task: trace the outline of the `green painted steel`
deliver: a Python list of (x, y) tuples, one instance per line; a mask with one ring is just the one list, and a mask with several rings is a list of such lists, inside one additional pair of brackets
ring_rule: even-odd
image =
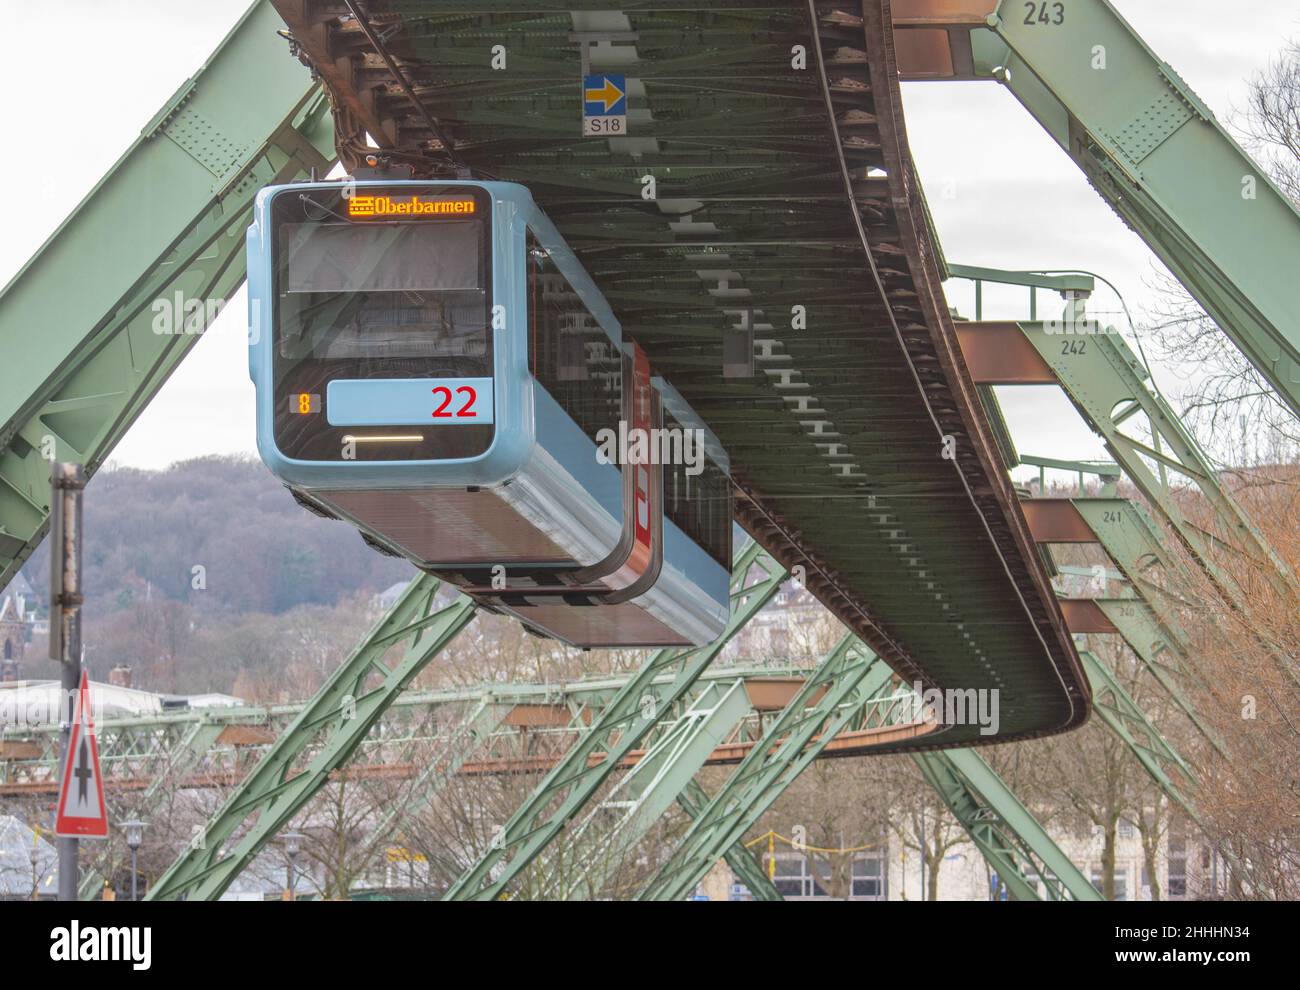
[(637, 895), (640, 900), (680, 900), (689, 894), (718, 859), (727, 854), (787, 787), (836, 735), (860, 715), (865, 704), (885, 699), (890, 691), (891, 671), (872, 651), (847, 633), (815, 670), (694, 821), (675, 850)]
[(1192, 579), (1180, 560), (1163, 544), (1162, 532), (1145, 507), (1122, 497), (1086, 497), (1070, 499), (1111, 559), (1132, 585), (1163, 619), (1187, 603), (1179, 593)]
[(1189, 666), (1185, 635), (1178, 633), (1172, 616), (1161, 619), (1146, 601), (1138, 598), (1127, 599), (1094, 599), (1096, 604), (1148, 670), (1193, 724), (1220, 753), (1226, 756), (1227, 751), (1220, 737), (1205, 721), (1187, 695), (1187, 686), (1194, 683), (1204, 684), (1203, 679)]
[(932, 785), (1015, 900), (1102, 900), (1101, 895), (1056, 844), (1000, 777), (974, 750), (957, 749), (912, 755), (926, 780)]
[[(325, 169), (334, 155), (332, 121), (325, 98), (276, 32), (282, 25), (269, 2), (258, 2), (248, 11), (195, 76), (167, 102), (129, 149), (0, 294), (0, 499), (0, 587), (6, 584), (44, 535), (48, 516), (49, 462), (53, 459), (82, 462), (92, 474), (197, 339), (197, 331), (215, 309), (236, 291), (245, 276), (244, 235), (254, 194), (267, 183), (290, 181), (314, 168)], [(189, 322), (191, 303), (203, 309), (198, 328)]]
[[(1268, 579), (1279, 594), (1292, 595), (1295, 577), (1220, 481), (1213, 464), (1162, 397), (1152, 387), (1148, 371), (1115, 329), (1086, 319), (1081, 304), (1067, 309), (1066, 317), (1060, 322), (1021, 323), (1020, 328), (1051, 368), (1077, 409), (1106, 445), (1107, 450), (1164, 521), (1171, 527), (1229, 604), (1241, 608), (1246, 597), (1221, 558), (1244, 553), (1256, 569)], [(1214, 511), (1221, 531), (1211, 532), (1195, 526), (1178, 506), (1175, 489), (1193, 483)], [(1152, 439), (1132, 427), (1142, 426)]]
[[(101, 764), (108, 789), (123, 787), (144, 792), (159, 786), (206, 786), (203, 779), (187, 781), (183, 770), (202, 747), (200, 739), (217, 737), (201, 755), (200, 774), (226, 778), (241, 771), (241, 761), (234, 758), (233, 748), (243, 754), (264, 752), (271, 743), (241, 742), (236, 748), (219, 741), (227, 727), (257, 727), (271, 740), (285, 732), (311, 702), (257, 706), (183, 710), (103, 720), (97, 727)], [(509, 741), (518, 739), (516, 731), (507, 726), (486, 734), (480, 729), (492, 719), (482, 709), (537, 704), (565, 707), (571, 716), (568, 724), (554, 728), (559, 733), (585, 732), (593, 715), (617, 696), (630, 675), (612, 675), (555, 683), (502, 683), (433, 691), (407, 689), (390, 704), (382, 740), (366, 739), (357, 753), (369, 762), (388, 760), (382, 753), (371, 759), (371, 750), (414, 745), (457, 748), (457, 739), (470, 746), (467, 728), (492, 758), (509, 756)], [(58, 724), (36, 726), (10, 725), (0, 728), (0, 743), (22, 750), (35, 745), (33, 754), (0, 758), (0, 797), (45, 785), (52, 794), (57, 770)], [(694, 690), (705, 690), (712, 682), (761, 677), (802, 677), (805, 667), (737, 663), (712, 667), (702, 673)], [(646, 693), (659, 706), (672, 688), (673, 677), (665, 675), (650, 683)]]
[(968, 279), (974, 282), (975, 294), (975, 320), (983, 320), (983, 283), (988, 282), (1021, 286), (1029, 289), (1028, 299), (1030, 319), (1037, 319), (1037, 291), (1043, 289), (1061, 293), (1073, 292), (1090, 293), (1095, 287), (1094, 277), (1080, 273), (1051, 274), (1027, 271), (1014, 271), (946, 263), (945, 267), (947, 277)]
[[(657, 723), (663, 711), (682, 698), (735, 634), (775, 595), (787, 573), (752, 541), (738, 553), (733, 571), (731, 618), (720, 639), (707, 646), (690, 650), (668, 649), (655, 652), (602, 711), (589, 732), (580, 737), (496, 835), (492, 847), (447, 891), (446, 900), (494, 899), (504, 892), (511, 881), (550, 843), (591, 798), (648, 731)], [(665, 674), (671, 674), (671, 683), (659, 700), (646, 693), (651, 684)]]
[[(255, 856), (327, 781), (330, 773), (346, 763), (379, 719), (422, 668), (474, 618), (476, 606), (470, 599), (458, 595), (447, 605), (435, 607), (441, 582), (428, 574), (415, 578), (395, 604), (332, 675), (210, 821), (204, 831), (151, 888), (147, 900), (216, 899)], [(305, 767), (298, 766), (298, 756), (319, 739), (324, 743)], [(389, 667), (383, 659), (393, 647), (403, 648), (400, 658)]]
[(1062, 24), (1025, 23), (1024, 5), (1016, 0), (1000, 0), (989, 29), (971, 33), (977, 73), (1001, 80), (1085, 173), (1092, 185), (1176, 275), (1293, 410), (1300, 415), (1300, 328), (1294, 319), (1293, 288), (1296, 258), (1300, 257), (1300, 213), (1230, 137), (1199, 98), (1168, 64), (1158, 58), (1106, 0), (1073, 0), (1063, 6)]
[[(146, 755), (154, 757), (145, 769), (152, 777), (144, 790), (130, 802), (131, 817), (148, 821), (152, 812), (167, 798), (169, 785), (184, 780), (205, 757), (226, 727), (224, 723), (202, 718), (190, 725), (177, 742), (170, 746), (165, 744), (165, 735), (154, 734), (147, 741)], [(107, 842), (96, 861), (95, 869), (84, 875), (78, 887), (78, 899), (89, 900), (98, 896), (103, 886), (102, 875), (113, 876), (113, 856), (120, 851), (113, 842)], [(134, 734), (132, 738), (140, 739), (140, 734)]]
[(571, 852), (565, 858), (573, 862), (572, 870), (549, 872), (543, 859), (538, 861), (539, 872), (553, 881), (543, 887), (543, 899), (590, 899), (599, 896), (608, 877), (671, 805), (722, 741), (752, 709), (744, 679), (714, 682), (699, 693), (686, 711), (661, 730), (634, 767), (624, 773), (604, 797), (596, 802), (584, 818), (569, 828), (569, 845), (576, 848), (576, 859)]
[[(914, 713), (915, 694), (905, 687), (900, 693), (891, 686), (889, 672), (867, 649), (847, 635), (823, 662), (713, 798), (702, 804), (680, 845), (638, 895), (640, 899), (671, 900), (687, 896), (722, 853), (745, 882), (749, 866), (735, 867), (737, 855), (754, 864), (740, 843), (746, 833), (792, 781), (867, 704), (900, 698), (905, 702), (895, 710)], [(974, 751), (959, 749), (912, 755), (925, 776), (1017, 899), (1040, 900), (1039, 882), (1049, 899), (1099, 900), (1096, 891), (990, 767)]]
[[(769, 902), (783, 901), (784, 898), (767, 873), (742, 843), (735, 843), (725, 854), (726, 861), (734, 873), (747, 888), (755, 900)], [(692, 820), (697, 819), (709, 804), (711, 798), (697, 780), (691, 780), (677, 796), (678, 804)]]
[[(956, 369), (955, 336), (938, 295), (939, 250), (922, 218), (921, 190), (911, 179), (900, 114), (891, 112), (898, 84), (865, 21), (881, 16), (878, 3), (850, 3), (839, 17), (801, 1), (657, 3), (644, 0), (611, 11), (587, 0), (563, 9), (539, 0), (393, 0), (384, 26), (419, 77), (419, 98), (467, 167), (526, 185), (655, 366), (717, 434), (751, 499), (737, 500), (743, 523), (789, 565), (806, 567), (806, 586), (898, 670), (932, 684), (994, 689), (1026, 699), (1001, 724), (1006, 735), (1072, 725), (1086, 717), (1085, 684), (1023, 530), (976, 397)], [(363, 36), (318, 5), (276, 0), (313, 27), (302, 40), (346, 98), (357, 94), (390, 123), (380, 140), (430, 173), (451, 174), (428, 141), (429, 123), (394, 87)], [(593, 49), (591, 58), (624, 60), (634, 90), (629, 134), (610, 141), (584, 138), (573, 92), (581, 70), (577, 33), (616, 23), (623, 41)], [(753, 373), (723, 377), (723, 343), (741, 321), (753, 330)], [(482, 58), (484, 36), (510, 38), (504, 69)], [(792, 67), (790, 47), (803, 44), (808, 65)]]
[(1195, 786), (1194, 770), (1167, 741), (1105, 665), (1091, 651), (1081, 651), (1080, 655), (1093, 687), (1095, 710), (1105, 723), (1126, 745), (1132, 754), (1169, 798), (1195, 819), (1196, 809), (1185, 789)]

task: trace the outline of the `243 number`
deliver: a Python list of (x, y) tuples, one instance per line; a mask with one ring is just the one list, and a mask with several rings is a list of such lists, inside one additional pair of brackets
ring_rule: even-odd
[(1041, 2), (1025, 2), (1026, 13), (1024, 24), (1030, 26), (1035, 26), (1041, 24), (1060, 25), (1064, 23), (1065, 17), (1065, 8), (1063, 2), (1048, 2), (1044, 0)]

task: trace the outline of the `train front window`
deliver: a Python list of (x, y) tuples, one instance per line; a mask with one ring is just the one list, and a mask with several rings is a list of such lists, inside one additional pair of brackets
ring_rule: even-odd
[(279, 353), (286, 358), (375, 358), (486, 357), (488, 338), (488, 316), (481, 259), (484, 231), (477, 221), (456, 221), (441, 223), (396, 223), (372, 226), (346, 223), (287, 223), (279, 231), (279, 250), (284, 268), (279, 306)]
[[(286, 455), (304, 459), (423, 460), (474, 456), (489, 448), (493, 426), (445, 419), (414, 423), (409, 415), (384, 424), (364, 418), (341, 422), (339, 391), (332, 409), (330, 383), (390, 379), (408, 382), (435, 379), (454, 388), (468, 382), (480, 391), (492, 376), (490, 198), (477, 187), (418, 186), (357, 188), (350, 198), (340, 189), (284, 190), (273, 201), (274, 359), (277, 444)], [(376, 435), (391, 434), (396, 440), (347, 445), (360, 422)], [(349, 384), (351, 404), (367, 405), (374, 387)]]

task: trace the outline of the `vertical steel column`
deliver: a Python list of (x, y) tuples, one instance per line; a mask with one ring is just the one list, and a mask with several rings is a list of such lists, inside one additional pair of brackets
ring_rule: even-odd
[[(51, 472), (51, 524), (53, 533), (50, 567), (51, 594), (50, 657), (61, 663), (61, 684), (59, 766), (60, 793), (65, 783), (63, 775), (68, 764), (71, 730), (75, 718), (82, 670), (81, 609), (84, 599), (82, 576), (82, 498), (86, 480), (82, 464), (54, 463)], [(74, 836), (58, 836), (56, 841), (59, 867), (58, 896), (61, 901), (76, 901), (79, 876), (78, 858), (79, 840)]]

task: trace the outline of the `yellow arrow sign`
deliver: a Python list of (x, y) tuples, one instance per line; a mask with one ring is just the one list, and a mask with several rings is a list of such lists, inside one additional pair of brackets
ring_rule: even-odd
[(603, 101), (606, 113), (623, 98), (624, 94), (610, 79), (606, 77), (601, 88), (597, 89), (585, 88), (584, 93), (585, 101), (591, 103)]

